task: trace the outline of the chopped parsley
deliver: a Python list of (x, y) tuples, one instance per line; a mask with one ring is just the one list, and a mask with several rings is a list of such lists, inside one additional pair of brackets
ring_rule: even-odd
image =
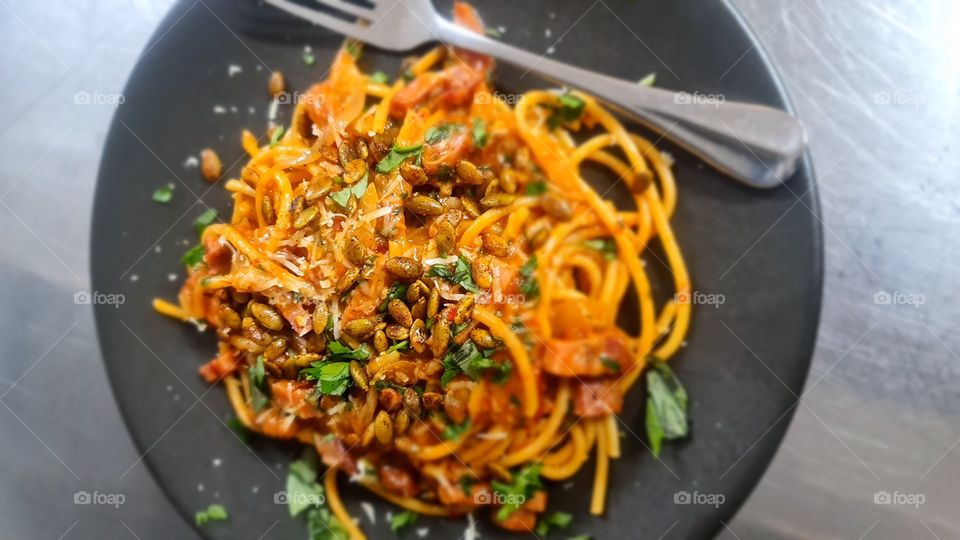
[(497, 350), (485, 350), (481, 352), (472, 341), (467, 341), (462, 344), (451, 348), (444, 356), (442, 360), (444, 368), (444, 372), (441, 378), (441, 386), (446, 386), (456, 375), (463, 373), (472, 379), (476, 380), (489, 370), (494, 374), (494, 381), (498, 383), (505, 382), (512, 370), (512, 364), (508, 361), (498, 362), (490, 358)]
[(646, 416), (646, 430), (651, 445), (651, 449), (655, 456), (659, 456), (662, 441), (680, 439), (689, 436), (689, 421), (687, 416), (688, 398), (686, 391), (670, 368), (665, 363), (653, 356), (649, 356), (651, 368), (647, 373), (647, 388), (648, 392)]
[(601, 363), (609, 370), (615, 373), (619, 373), (621, 371), (621, 367), (619, 363), (615, 360), (607, 356), (601, 356), (600, 359)]
[(480, 118), (474, 120), (472, 127), (472, 135), (473, 141), (476, 147), (482, 149), (487, 145), (489, 137), (486, 128), (486, 122)]
[(359, 200), (365, 193), (368, 187), (368, 175), (366, 175), (355, 183), (338, 191), (332, 193), (328, 196), (341, 207), (348, 208), (351, 197), (353, 197)]
[(460, 477), (458, 482), (462, 492), (466, 497), (470, 497), (472, 495), (473, 487), (476, 483), (477, 480), (473, 477), (467, 474)]
[(258, 356), (255, 364), (248, 369), (248, 374), (250, 382), (252, 405), (255, 411), (259, 411), (265, 407), (269, 401), (269, 389), (266, 378), (263, 360), (263, 356)]
[(312, 66), (315, 62), (316, 58), (312, 51), (308, 50), (304, 50), (301, 57), (304, 64), (308, 66)]
[(394, 352), (400, 351), (404, 351), (409, 349), (409, 340), (403, 340), (391, 346), (384, 351), (384, 354), (388, 354)]
[(469, 430), (471, 423), (468, 417), (462, 424), (448, 423), (442, 433), (442, 437), (446, 440), (458, 440)]
[(432, 265), (427, 275), (429, 277), (439, 277), (452, 283), (461, 285), (467, 292), (478, 293), (479, 289), (473, 280), (472, 275), (472, 268), (470, 263), (463, 255), (459, 256), (453, 270), (449, 265), (443, 264)]
[(390, 528), (394, 533), (398, 533), (402, 529), (406, 527), (412, 526), (417, 522), (418, 514), (411, 511), (406, 511), (393, 515), (390, 520)]
[(271, 148), (275, 147), (279, 142), (284, 132), (284, 128), (282, 125), (278, 125), (277, 127), (273, 129), (271, 136), (270, 143)]
[(598, 238), (582, 242), (584, 246), (601, 252), (606, 260), (611, 261), (615, 260), (617, 257), (617, 248), (616, 243), (613, 238)]
[(544, 537), (548, 535), (551, 529), (562, 529), (568, 527), (572, 521), (572, 515), (564, 512), (555, 512), (550, 515), (541, 517), (535, 530), (537, 536)]
[(559, 105), (554, 107), (552, 112), (547, 122), (550, 129), (555, 129), (561, 125), (579, 120), (585, 108), (585, 103), (583, 99), (573, 94), (568, 91), (558, 97)]
[(386, 297), (379, 307), (380, 312), (386, 311), (390, 301), (394, 299), (404, 299), (408, 290), (408, 285), (404, 284), (394, 284), (389, 289)]
[(312, 449), (308, 449), (303, 452), (302, 458), (290, 464), (285, 486), (286, 500), (290, 516), (295, 517), (307, 509), (320, 507), (325, 501), (324, 487), (317, 480), (317, 463), (316, 452)]
[(313, 362), (310, 366), (300, 371), (300, 375), (307, 380), (313, 380), (317, 382), (316, 391), (321, 395), (326, 395), (339, 396), (343, 395), (352, 383), (352, 378), (350, 372), (350, 363), (345, 361), (329, 361), (325, 362)]
[(185, 253), (181, 258), (181, 260), (187, 267), (191, 269), (197, 266), (203, 262), (205, 252), (202, 245), (196, 245)]
[(543, 463), (534, 463), (524, 467), (513, 474), (512, 482), (508, 484), (495, 480), (491, 483), (494, 491), (506, 501), (497, 512), (496, 518), (501, 521), (506, 520), (512, 513), (518, 509), (537, 491), (544, 489), (540, 476), (540, 471), (543, 466)]
[(194, 227), (199, 237), (203, 232), (203, 231), (217, 219), (218, 214), (216, 210), (209, 208), (194, 221)]
[(163, 204), (170, 202), (175, 187), (173, 183), (168, 183), (155, 190), (152, 196), (153, 201)]
[(541, 180), (528, 183), (525, 188), (527, 196), (537, 196), (542, 195), (548, 191), (548, 184), (544, 181)]
[(390, 151), (376, 166), (376, 171), (382, 174), (389, 173), (401, 165), (406, 159), (418, 157), (422, 152), (423, 148), (422, 144), (407, 146), (398, 146), (394, 145)]
[(195, 521), (198, 526), (202, 526), (211, 521), (225, 521), (228, 517), (225, 507), (219, 504), (211, 504), (204, 510), (198, 511), (195, 515)]
[(382, 84), (387, 84), (389, 81), (389, 76), (385, 73), (381, 71), (377, 71), (370, 76), (370, 81), (375, 83)]
[(538, 297), (540, 293), (539, 283), (536, 277), (536, 270), (538, 265), (537, 256), (533, 255), (521, 267), (519, 271), (521, 279), (519, 289), (527, 301)]
[(242, 422), (238, 418), (234, 417), (227, 422), (226, 424), (231, 431), (245, 444), (249, 442), (251, 437), (251, 433)]
[(337, 341), (332, 341), (327, 344), (327, 360), (351, 360), (366, 361), (370, 356), (370, 352), (366, 346), (362, 345), (356, 349), (351, 349)]
[(347, 53), (356, 58), (360, 57), (362, 50), (361, 44), (357, 41), (349, 40), (345, 45), (345, 49)]
[(441, 123), (428, 129), (425, 134), (425, 143), (429, 145), (434, 145), (448, 138), (453, 133), (462, 129), (461, 125), (453, 123)]
[(638, 81), (641, 86), (645, 86), (650, 87), (654, 85), (656, 81), (656, 72), (652, 72), (647, 75)]
[(496, 38), (500, 38), (501, 37), (501, 33), (500, 32), (497, 28), (491, 27), (487, 27), (485, 30), (486, 35), (490, 37)]

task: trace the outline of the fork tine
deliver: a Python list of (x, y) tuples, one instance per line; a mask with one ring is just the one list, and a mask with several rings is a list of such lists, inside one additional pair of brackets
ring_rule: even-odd
[(368, 7), (346, 2), (343, 0), (316, 0), (320, 3), (332, 7), (345, 13), (351, 14), (362, 18), (371, 19), (372, 17), (378, 9), (378, 7)]
[(355, 23), (345, 21), (334, 16), (319, 12), (294, 3), (288, 0), (265, 0), (265, 2), (287, 12), (317, 24), (341, 33), (359, 40), (364, 31)]

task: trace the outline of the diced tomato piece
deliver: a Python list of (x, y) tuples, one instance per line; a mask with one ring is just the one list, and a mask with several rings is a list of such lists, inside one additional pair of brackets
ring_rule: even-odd
[(211, 271), (215, 274), (224, 274), (229, 272), (231, 264), (232, 252), (228, 246), (220, 241), (221, 237), (211, 234), (204, 236), (202, 242), (204, 249), (204, 260)]
[(582, 381), (574, 386), (574, 413), (584, 418), (602, 417), (611, 414), (617, 414), (621, 412), (623, 403), (623, 391), (617, 379), (609, 378)]
[(313, 418), (319, 415), (318, 411), (308, 402), (307, 398), (314, 388), (310, 383), (299, 381), (281, 380), (277, 380), (271, 383), (271, 395), (275, 404), (282, 409), (295, 410), (298, 416), (302, 418)]
[(396, 494), (409, 498), (417, 495), (418, 490), (411, 473), (405, 468), (386, 463), (379, 467), (379, 479), (384, 488)]
[(199, 373), (206, 383), (213, 383), (218, 381), (237, 370), (239, 362), (237, 358), (228, 350), (222, 350), (219, 355), (199, 368)]
[[(623, 372), (632, 366), (633, 359), (625, 334), (618, 329), (613, 329), (605, 333), (579, 339), (551, 339), (543, 344), (543, 367), (546, 372), (563, 377), (598, 377)], [(611, 361), (619, 367), (612, 367)]]

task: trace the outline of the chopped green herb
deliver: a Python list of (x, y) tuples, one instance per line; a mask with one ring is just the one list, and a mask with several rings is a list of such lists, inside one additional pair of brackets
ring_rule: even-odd
[(470, 326), (471, 322), (470, 321), (466, 321), (459, 324), (455, 324), (452, 329), (452, 335), (456, 336), (466, 329), (466, 328)]
[(560, 529), (568, 527), (572, 521), (572, 515), (564, 512), (555, 512), (550, 515), (541, 517), (535, 530), (536, 534), (541, 537), (544, 537), (548, 535), (551, 529)]
[(394, 284), (389, 289), (386, 297), (379, 307), (380, 312), (386, 311), (390, 301), (394, 299), (404, 299), (408, 289), (408, 285), (404, 284)]
[(400, 166), (403, 161), (410, 158), (418, 158), (422, 152), (423, 148), (423, 144), (419, 144), (404, 147), (394, 145), (390, 151), (376, 166), (376, 172), (383, 174), (388, 173)]
[(365, 193), (368, 187), (368, 175), (366, 175), (355, 183), (329, 195), (330, 198), (343, 208), (348, 208), (351, 197), (354, 197), (359, 200)]
[(638, 81), (641, 86), (645, 86), (650, 87), (654, 85), (656, 81), (656, 73), (652, 72), (647, 75)]
[(270, 143), (271, 148), (275, 147), (279, 142), (284, 132), (284, 128), (282, 125), (278, 125), (277, 127), (273, 129), (271, 136)]
[(325, 501), (325, 495), (323, 486), (317, 482), (317, 464), (316, 451), (308, 449), (303, 452), (302, 458), (290, 464), (285, 488), (288, 510), (291, 517), (295, 517), (307, 509), (321, 507)]
[(201, 264), (204, 260), (204, 247), (201, 245), (196, 245), (185, 253), (181, 258), (181, 260), (187, 267), (191, 269)]
[(308, 540), (349, 540), (349, 535), (340, 522), (325, 506), (321, 508), (311, 509), (307, 514), (308, 536)]
[(251, 385), (251, 398), (253, 407), (255, 411), (259, 411), (265, 407), (269, 402), (269, 388), (264, 369), (263, 356), (258, 356), (255, 364), (248, 369), (248, 374)]
[(486, 122), (483, 120), (478, 118), (473, 121), (472, 132), (473, 141), (476, 147), (482, 149), (488, 144), (488, 134), (486, 128)]
[(384, 351), (385, 355), (393, 352), (404, 351), (409, 349), (409, 340), (403, 340), (391, 346)]
[(359, 58), (362, 52), (362, 47), (361, 43), (357, 41), (349, 40), (345, 45), (345, 49), (347, 53), (356, 58)]
[(543, 466), (543, 463), (534, 463), (526, 466), (513, 474), (512, 482), (508, 484), (495, 480), (491, 484), (495, 492), (500, 495), (505, 502), (496, 513), (497, 520), (504, 521), (533, 495), (535, 491), (542, 490), (543, 486), (540, 477), (540, 471)]
[(540, 293), (539, 283), (536, 277), (536, 271), (538, 264), (537, 258), (534, 254), (521, 266), (519, 273), (521, 278), (519, 290), (524, 296), (526, 300), (531, 300), (537, 298)]
[(581, 534), (571, 537), (570, 537), (566, 540), (590, 540), (592, 539), (591, 535), (587, 534)]
[(649, 356), (651, 368), (647, 373), (647, 388), (648, 392), (646, 418), (646, 428), (652, 451), (658, 457), (661, 447), (662, 440), (674, 440), (683, 438), (689, 435), (689, 421), (687, 416), (688, 398), (685, 389), (670, 368), (662, 361), (654, 357)]
[(541, 180), (542, 181), (537, 181), (531, 182), (526, 185), (526, 194), (529, 196), (538, 196), (542, 195), (548, 191), (548, 186), (546, 182)]
[(330, 341), (327, 346), (327, 360), (352, 360), (365, 361), (370, 357), (370, 353), (366, 346), (362, 345), (356, 349), (351, 349), (337, 341)]
[(396, 514), (391, 517), (390, 524), (391, 531), (397, 533), (402, 529), (406, 527), (413, 526), (417, 521), (419, 515), (411, 511), (406, 511)]
[(462, 129), (461, 125), (453, 123), (441, 123), (428, 129), (425, 134), (425, 142), (429, 145), (433, 145), (446, 139), (453, 133)]
[(601, 363), (609, 370), (615, 373), (619, 373), (621, 371), (621, 367), (619, 363), (615, 360), (607, 356), (601, 356), (600, 359)]
[(567, 91), (559, 97), (559, 106), (554, 107), (552, 113), (547, 122), (550, 129), (555, 129), (561, 125), (575, 121), (581, 117), (585, 107), (585, 103), (583, 99)]
[(312, 51), (308, 50), (304, 50), (302, 54), (302, 59), (305, 65), (310, 66), (314, 64), (316, 60), (315, 56)]
[(402, 78), (403, 78), (405, 82), (409, 82), (413, 80), (416, 76), (415, 75), (410, 69), (406, 70), (402, 73)]
[(382, 84), (387, 84), (389, 81), (389, 76), (385, 73), (381, 71), (377, 71), (370, 76), (370, 81), (375, 83)]
[(219, 504), (210, 504), (207, 509), (196, 512), (195, 517), (195, 521), (198, 526), (202, 526), (211, 521), (223, 521), (227, 519), (228, 515), (225, 507)]
[(251, 433), (237, 417), (230, 419), (227, 423), (227, 425), (234, 433), (244, 444), (249, 443), (251, 437)]
[(458, 482), (462, 492), (467, 497), (472, 496), (473, 487), (477, 480), (473, 477), (467, 474), (460, 477)]
[(500, 38), (501, 37), (501, 33), (500, 32), (497, 28), (491, 27), (487, 27), (485, 30), (486, 35), (490, 37), (496, 38)]
[(163, 204), (167, 203), (172, 199), (172, 195), (175, 188), (174, 183), (168, 183), (155, 190), (152, 196), (153, 201)]
[(495, 382), (505, 382), (512, 370), (512, 365), (509, 361), (497, 362), (490, 357), (497, 351), (493, 350), (485, 350), (481, 352), (472, 341), (467, 341), (462, 344), (451, 348), (444, 356), (442, 360), (444, 368), (444, 372), (441, 378), (441, 386), (446, 386), (456, 375), (463, 373), (475, 380), (481, 378), (483, 374), (489, 370), (493, 373)]
[(203, 231), (217, 219), (218, 214), (216, 210), (209, 208), (194, 221), (194, 226), (198, 236), (202, 235)]
[(447, 424), (442, 433), (442, 437), (446, 440), (459, 440), (469, 429), (471, 423), (469, 417), (461, 424), (455, 424), (453, 423)]
[(617, 246), (615, 240), (612, 238), (597, 238), (583, 242), (584, 246), (601, 252), (606, 260), (611, 261), (616, 260), (617, 256)]
[(324, 362), (315, 362), (311, 363), (310, 367), (300, 370), (300, 376), (308, 380), (312, 380), (317, 381), (316, 391), (321, 395), (327, 395), (338, 396), (343, 395), (350, 386), (352, 382), (349, 366), (350, 362), (340, 361), (328, 361)]
[(429, 277), (439, 277), (452, 283), (461, 285), (467, 292), (477, 293), (479, 289), (473, 280), (472, 275), (472, 268), (470, 262), (461, 255), (452, 270), (449, 265), (443, 264), (432, 265), (427, 275)]

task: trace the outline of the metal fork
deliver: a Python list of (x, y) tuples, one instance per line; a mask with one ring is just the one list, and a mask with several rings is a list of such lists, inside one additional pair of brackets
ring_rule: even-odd
[(437, 41), (489, 55), (501, 61), (534, 71), (555, 82), (584, 90), (685, 148), (718, 170), (748, 185), (760, 188), (774, 188), (793, 174), (806, 144), (803, 128), (797, 119), (782, 111), (761, 105), (705, 99), (700, 95), (648, 87), (566, 64), (510, 46), (457, 25), (440, 16), (428, 0), (367, 0), (371, 5), (363, 5), (342, 0), (316, 0), (346, 15), (358, 18), (353, 22), (285, 0), (265, 0), (270, 4), (316, 24), (384, 49), (401, 51), (408, 50), (432, 41)]

